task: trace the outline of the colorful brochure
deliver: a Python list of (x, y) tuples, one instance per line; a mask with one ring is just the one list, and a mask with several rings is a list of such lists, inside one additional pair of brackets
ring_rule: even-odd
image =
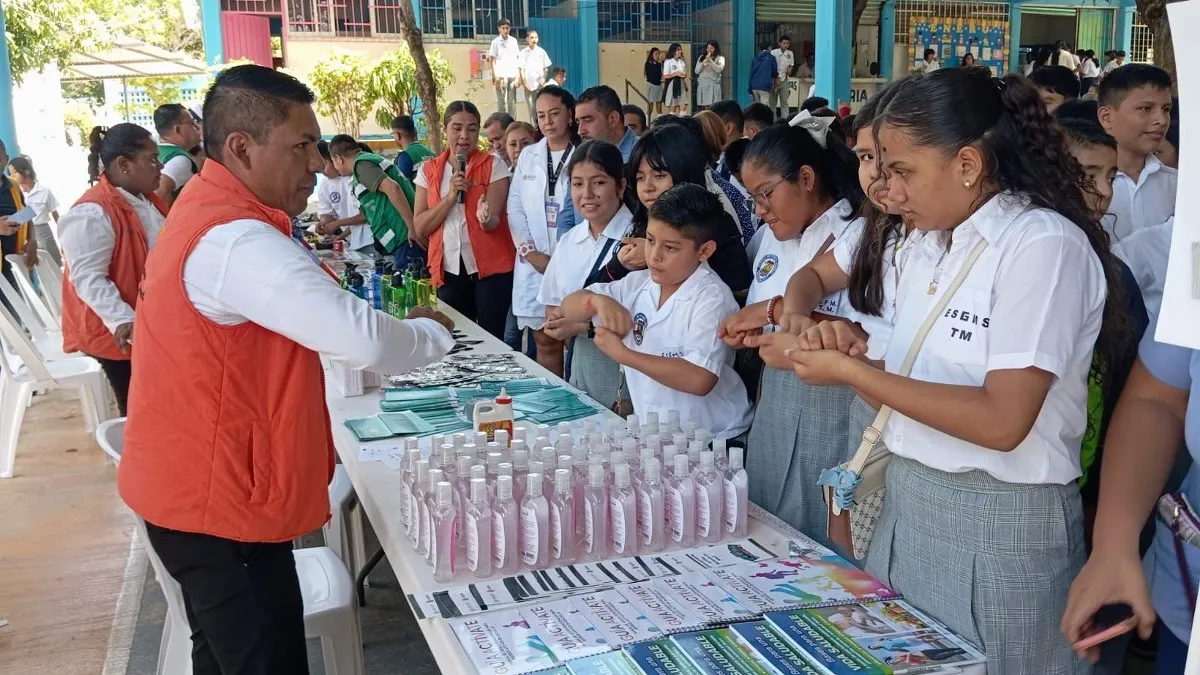
[(551, 650), (518, 611), (500, 611), (481, 616), (452, 620), (451, 625), (460, 643), (478, 672), (488, 675), (509, 675), (534, 672), (554, 666), (558, 662)]

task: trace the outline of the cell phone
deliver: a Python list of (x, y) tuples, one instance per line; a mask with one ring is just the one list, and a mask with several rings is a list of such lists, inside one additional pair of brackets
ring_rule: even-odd
[(1131, 631), (1137, 626), (1137, 619), (1133, 614), (1132, 608), (1126, 603), (1106, 605), (1100, 608), (1092, 618), (1092, 628), (1088, 635), (1075, 643), (1073, 647), (1078, 650), (1084, 650), (1095, 646)]

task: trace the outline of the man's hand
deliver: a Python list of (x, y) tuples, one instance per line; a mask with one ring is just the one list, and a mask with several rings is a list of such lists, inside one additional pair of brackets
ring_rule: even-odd
[(447, 331), (452, 332), (454, 329), (454, 322), (446, 315), (434, 309), (428, 307), (420, 306), (410, 310), (406, 317), (408, 319), (425, 318), (432, 319), (442, 325)]
[(627, 270), (639, 270), (648, 268), (645, 258), (645, 239), (637, 237), (627, 237), (622, 240), (623, 245), (619, 248), (617, 254), (618, 260)]
[(550, 256), (541, 252), (535, 251), (527, 254), (524, 258), (524, 260), (535, 268), (539, 273), (544, 274), (547, 267), (550, 261)]
[(619, 364), (622, 364), (622, 359), (625, 353), (629, 351), (628, 347), (623, 343), (622, 337), (604, 327), (596, 327), (595, 332), (594, 342), (598, 349)]
[(133, 322), (132, 321), (119, 325), (114, 332), (114, 341), (123, 353), (129, 353), (132, 342), (132, 338)]
[(24, 252), (24, 261), (28, 270), (33, 271), (36, 267), (38, 263), (38, 251), (37, 240), (35, 236), (28, 236)]
[(0, 236), (9, 236), (15, 234), (20, 226), (12, 222), (6, 218), (0, 218)]
[(323, 235), (333, 235), (337, 229), (336, 220), (334, 221), (330, 221), (323, 223), (319, 223), (316, 227), (317, 233)]
[(600, 324), (609, 331), (615, 334), (618, 338), (622, 338), (632, 330), (632, 318), (629, 310), (610, 297), (593, 293), (588, 299), (594, 317), (599, 320)]

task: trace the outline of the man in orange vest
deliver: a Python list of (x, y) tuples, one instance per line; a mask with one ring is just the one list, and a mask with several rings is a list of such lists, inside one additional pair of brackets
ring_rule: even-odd
[(118, 476), (120, 495), (146, 523), (150, 544), (181, 587), (192, 632), (194, 675), (307, 674), (302, 601), (290, 541), (323, 525), (329, 518), (328, 486), (335, 463), (320, 353), (353, 367), (395, 373), (436, 362), (452, 348), (451, 321), (435, 311), (421, 310), (403, 321), (391, 318), (344, 290), (291, 237), (291, 216), (304, 211), (323, 162), (316, 149), (320, 134), (310, 90), (294, 78), (264, 67), (243, 64), (218, 75), (204, 103), (206, 163), (174, 205), (147, 264), (134, 326), (132, 379), (123, 457)]

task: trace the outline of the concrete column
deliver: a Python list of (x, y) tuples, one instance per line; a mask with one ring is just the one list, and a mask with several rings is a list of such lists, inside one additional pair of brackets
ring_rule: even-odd
[(1135, 17), (1136, 9), (1135, 0), (1121, 0), (1120, 4), (1116, 11), (1116, 24), (1114, 49), (1125, 51), (1127, 55), (1127, 61), (1131, 52), (1132, 32), (1132, 27)]
[[(835, 111), (839, 102), (850, 103), (850, 81), (854, 41), (852, 31), (852, 3), (845, 0), (816, 0), (816, 33), (815, 72), (816, 95), (827, 98)], [(798, 92), (799, 102), (804, 100), (803, 92)]]
[(737, 46), (739, 58), (732, 58), (734, 69), (732, 83), (733, 91), (729, 93), (729, 98), (736, 100), (744, 106), (751, 102), (749, 91), (749, 80), (750, 66), (754, 56), (758, 54), (758, 45), (754, 45), (755, 35), (755, 0), (733, 0), (733, 15), (734, 35), (733, 44)]
[(1019, 51), (1022, 23), (1021, 0), (1010, 0), (1009, 19), (1008, 44), (1009, 51), (1008, 56), (1008, 72), (1019, 72)]
[(216, 65), (224, 62), (222, 29), (221, 20), (221, 5), (220, 0), (200, 0), (202, 35), (204, 46), (206, 63), (210, 66)]
[(580, 91), (600, 83), (599, 66), (598, 9), (597, 2), (578, 2), (578, 21), (580, 52), (580, 72), (576, 74), (568, 73), (568, 83), (573, 91)]
[(880, 10), (880, 17), (879, 56), (878, 60), (880, 76), (890, 82), (893, 78), (895, 43), (895, 0), (884, 0)]
[(14, 157), (21, 153), (16, 133), (15, 118), (13, 100), (13, 87), (10, 58), (6, 37), (6, 29), (4, 17), (4, 8), (0, 2), (0, 139), (4, 142), (9, 156)]

